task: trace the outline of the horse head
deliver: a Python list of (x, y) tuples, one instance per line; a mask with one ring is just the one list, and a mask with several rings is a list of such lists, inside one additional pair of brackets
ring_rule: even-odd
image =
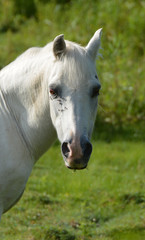
[(86, 47), (82, 47), (74, 43), (64, 40), (64, 36), (60, 35), (55, 38), (52, 47), (54, 59), (49, 81), (49, 86), (50, 108), (51, 118), (61, 144), (61, 150), (66, 166), (71, 169), (81, 169), (86, 168), (92, 151), (92, 145), (90, 141), (95, 120), (97, 109), (98, 98), (100, 87), (101, 87), (96, 70), (95, 61), (100, 46), (101, 30), (100, 28), (91, 39)]

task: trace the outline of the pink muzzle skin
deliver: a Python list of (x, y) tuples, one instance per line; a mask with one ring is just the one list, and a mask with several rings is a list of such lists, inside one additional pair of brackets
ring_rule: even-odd
[(63, 142), (62, 147), (62, 154), (65, 161), (65, 164), (68, 168), (73, 169), (82, 169), (86, 168), (92, 151), (92, 146), (90, 142), (85, 138), (81, 138), (80, 144), (77, 140), (77, 142), (71, 141), (67, 142)]

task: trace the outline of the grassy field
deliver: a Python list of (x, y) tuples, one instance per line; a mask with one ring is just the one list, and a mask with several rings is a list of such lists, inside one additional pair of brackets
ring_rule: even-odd
[(75, 239), (80, 240), (135, 240), (141, 240), (145, 238), (145, 154), (144, 142), (130, 142), (118, 141), (110, 143), (95, 141), (93, 144), (94, 148), (92, 156), (89, 163), (88, 169), (74, 172), (65, 168), (60, 152), (58, 144), (52, 147), (36, 164), (28, 183), (23, 197), (17, 205), (2, 217), (2, 221), (0, 227), (0, 240), (52, 240), (71, 240)]

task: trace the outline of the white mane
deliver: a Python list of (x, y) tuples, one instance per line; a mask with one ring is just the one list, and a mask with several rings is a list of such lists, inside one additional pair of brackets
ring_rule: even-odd
[[(27, 50), (22, 54), (15, 59), (15, 60), (0, 71), (0, 84), (6, 91), (7, 87), (9, 89), (12, 87), (16, 87), (18, 82), (19, 85), (19, 81), (21, 81), (21, 76), (27, 75), (27, 73), (29, 74), (33, 74), (37, 75), (39, 74), (38, 73), (43, 71), (43, 68), (47, 69), (46, 68), (49, 63), (51, 57), (52, 61), (51, 65), (55, 60), (52, 50), (53, 42), (52, 42), (41, 48), (39, 47), (33, 47)], [(62, 59), (64, 63), (65, 68), (68, 69), (69, 65), (72, 70), (76, 64), (77, 63), (78, 65), (78, 72), (80, 72), (79, 69), (82, 66), (84, 66), (84, 55), (86, 55), (86, 49), (77, 44), (69, 41), (66, 41), (67, 48), (67, 52), (65, 56)], [(29, 78), (30, 77), (26, 78), (28, 77), (22, 79), (22, 81), (26, 81), (27, 81), (28, 84)], [(37, 76), (33, 79), (37, 81), (38, 76)], [(22, 82), (21, 87), (23, 86), (23, 82)], [(6, 81), (4, 80), (7, 79)]]

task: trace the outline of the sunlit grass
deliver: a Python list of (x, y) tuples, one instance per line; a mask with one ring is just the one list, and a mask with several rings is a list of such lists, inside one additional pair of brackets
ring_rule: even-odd
[[(144, 179), (145, 173), (145, 169), (144, 165), (145, 157), (144, 143), (140, 142), (119, 142), (107, 143), (98, 141), (93, 143), (94, 150), (87, 170), (73, 172), (65, 167), (61, 156), (59, 146), (52, 147), (38, 162), (35, 166), (27, 185), (24, 195), (17, 205), (2, 217), (2, 222), (0, 228), (1, 235), (0, 239), (10, 240), (27, 239), (54, 239), (57, 234), (62, 237), (61, 239), (104, 239), (112, 239), (116, 232), (135, 231), (144, 229), (145, 225), (145, 183)], [(52, 233), (54, 233), (54, 238), (50, 238)]]

